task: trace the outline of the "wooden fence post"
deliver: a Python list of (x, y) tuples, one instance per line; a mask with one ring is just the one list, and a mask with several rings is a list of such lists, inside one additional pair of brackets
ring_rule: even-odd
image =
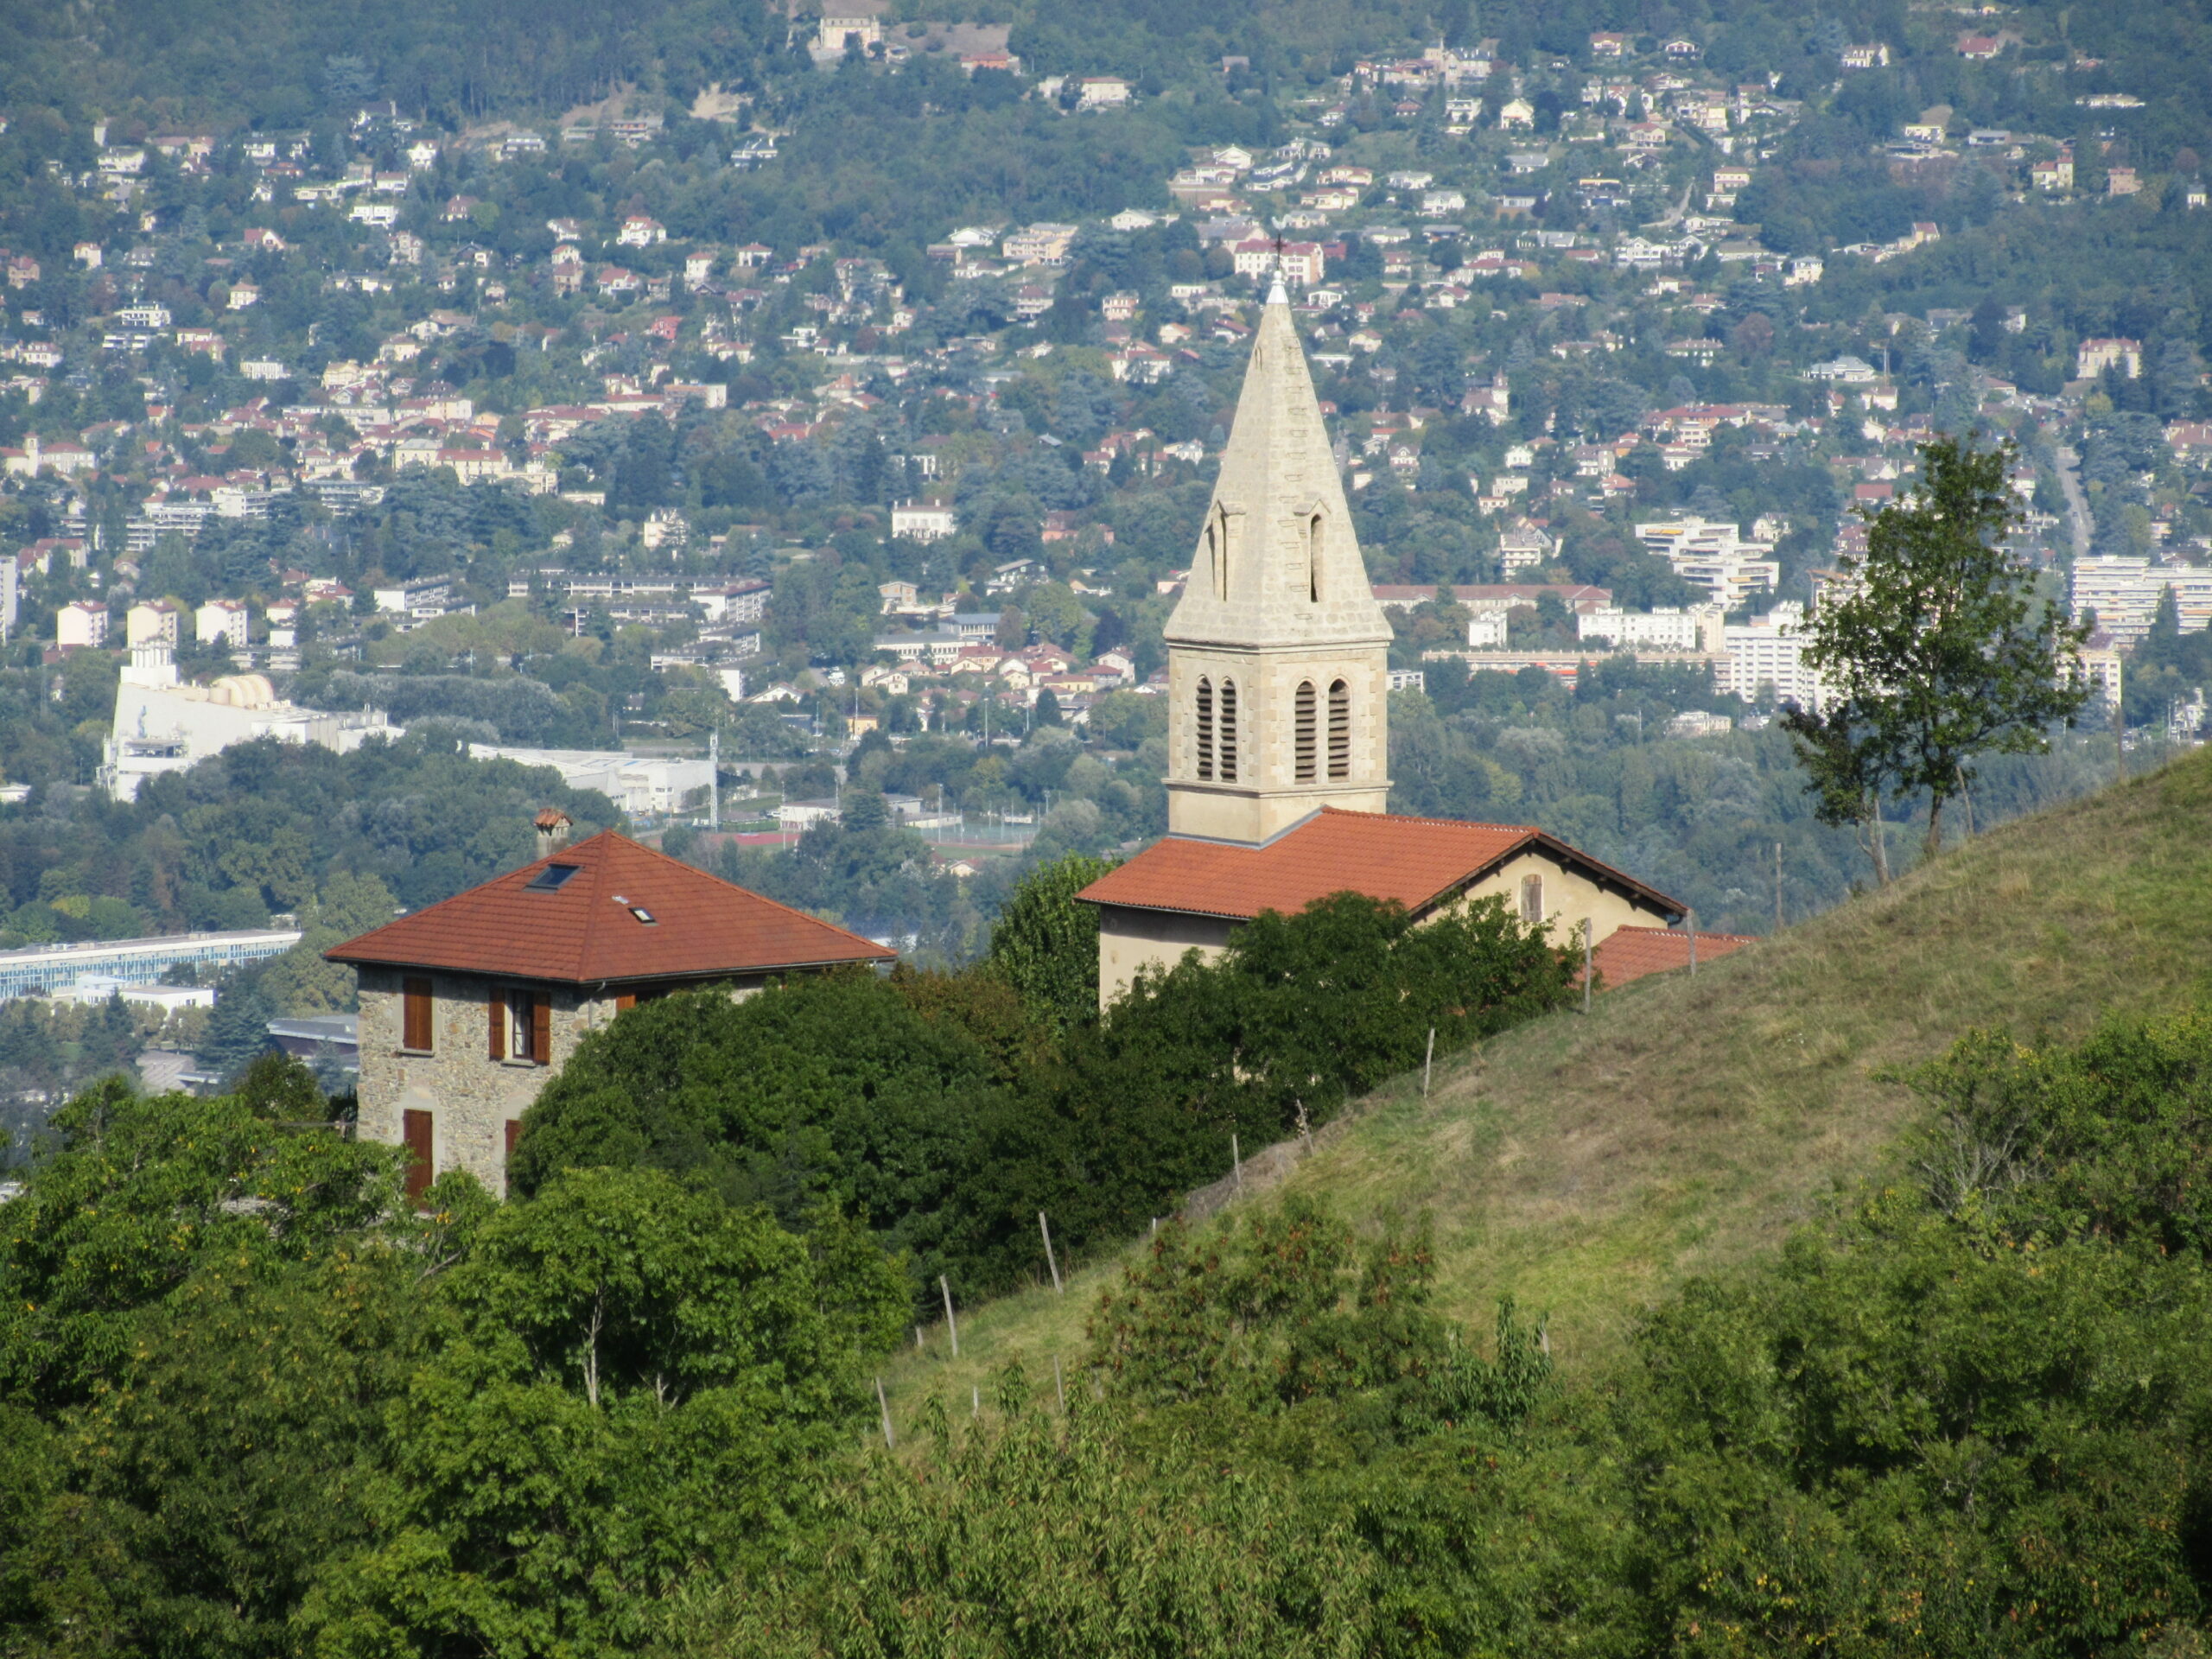
[(952, 1357), (957, 1359), (959, 1356), (959, 1348), (953, 1303), (945, 1276), (940, 1274), (940, 1287), (946, 1314)]
[(1592, 969), (1592, 919), (1586, 917), (1581, 925), (1584, 958), (1582, 1012), (1586, 1015), (1591, 1010)]
[(878, 1394), (881, 1427), (887, 1450), (895, 1450), (895, 1442), (886, 1396), (880, 1376), (875, 1378), (875, 1388)]
[(1056, 1294), (1064, 1294), (1064, 1287), (1053, 1250), (1046, 1211), (1039, 1210), (1039, 1217), (1046, 1252)]
[(1432, 1027), (1428, 1031), (1424, 1066), (1422, 1096), (1425, 1102), (1429, 1096), (1433, 1068), (1435, 1028)]

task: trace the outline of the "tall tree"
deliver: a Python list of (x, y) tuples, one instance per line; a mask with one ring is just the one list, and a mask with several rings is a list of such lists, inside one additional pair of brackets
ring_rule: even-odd
[(2035, 598), (2032, 567), (2005, 543), (2019, 517), (2006, 483), (2017, 451), (2009, 442), (1984, 451), (1957, 437), (1939, 437), (1921, 448), (1921, 479), (1907, 497), (1870, 518), (1868, 553), (1843, 562), (1843, 580), (1810, 622), (1808, 657), (1827, 682), (1834, 705), (1851, 712), (1845, 734), (1797, 738), (1820, 789), (1824, 773), (1896, 799), (1926, 793), (1930, 802), (1924, 856), (1940, 850), (1943, 809), (1973, 781), (1974, 758), (1988, 753), (2040, 753), (2054, 724), (2072, 725), (2090, 692), (2077, 652), (2088, 629), (2065, 621), (2054, 601)]

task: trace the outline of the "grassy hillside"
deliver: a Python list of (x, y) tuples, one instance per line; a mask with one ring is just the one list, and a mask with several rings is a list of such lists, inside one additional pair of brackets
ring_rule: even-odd
[[(1592, 1016), (1560, 1015), (1517, 1030), (1440, 1073), (1426, 1105), (1414, 1077), (1384, 1090), (1292, 1178), (1359, 1217), (1429, 1212), (1436, 1225), (1441, 1300), (1448, 1310), (1484, 1329), (1498, 1294), (1551, 1313), (1554, 1347), (1571, 1370), (1617, 1345), (1641, 1306), (1673, 1281), (1770, 1245), (1838, 1183), (1877, 1171), (1911, 1101), (1882, 1073), (1934, 1055), (1975, 1025), (2078, 1033), (2107, 1012), (2166, 1008), (2202, 992), (2212, 929), (2212, 753), (1988, 834), (1897, 882), (1688, 976), (1654, 977), (1600, 999)], [(959, 1397), (988, 1370), (1019, 1354), (1035, 1377), (1083, 1351), (1083, 1321), (1097, 1289), (1119, 1270), (1109, 1261), (1074, 1276), (1064, 1298), (1045, 1288), (962, 1316), (960, 1361), (951, 1361), (941, 1323), (886, 1382), (903, 1400), (942, 1385)]]

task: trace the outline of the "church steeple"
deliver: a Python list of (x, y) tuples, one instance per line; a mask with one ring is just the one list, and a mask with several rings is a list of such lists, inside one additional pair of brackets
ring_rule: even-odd
[(1171, 718), (1168, 785), (1170, 833), (1258, 843), (1326, 804), (1378, 812), (1387, 806), (1387, 653), (1392, 631), (1373, 597), (1287, 294), (1278, 282), (1265, 304), (1235, 419), (1182, 598), (1168, 621)]

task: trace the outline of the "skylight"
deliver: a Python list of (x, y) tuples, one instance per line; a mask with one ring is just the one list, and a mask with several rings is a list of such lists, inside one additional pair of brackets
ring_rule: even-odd
[(582, 867), (571, 864), (556, 864), (546, 865), (526, 885), (526, 891), (558, 892), (569, 880), (578, 874)]
[(633, 905), (628, 907), (631, 914), (640, 923), (650, 925), (657, 925), (656, 918), (650, 911), (642, 906)]

